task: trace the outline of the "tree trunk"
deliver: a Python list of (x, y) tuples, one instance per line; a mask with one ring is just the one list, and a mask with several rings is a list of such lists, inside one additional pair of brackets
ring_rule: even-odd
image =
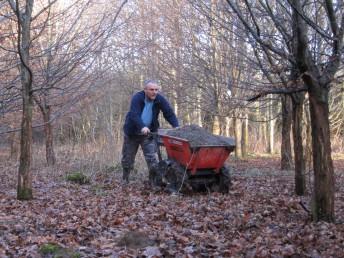
[(315, 90), (309, 90), (310, 111), (312, 130), (312, 143), (313, 157), (314, 179), (314, 186), (312, 214), (315, 221), (323, 220), (333, 222), (334, 220), (334, 173), (333, 164), (331, 156), (331, 148), (330, 135), (329, 118), (328, 95), (328, 87), (321, 87), (321, 94)]
[(299, 94), (294, 94), (292, 99), (293, 101), (292, 109), (293, 109), (292, 115), (293, 121), (293, 134), (294, 148), (295, 170), (295, 193), (300, 196), (304, 195), (305, 191), (305, 168), (304, 153), (302, 139), (302, 125), (303, 111), (304, 93), (297, 93)]
[[(192, 108), (190, 106), (190, 102), (191, 102), (188, 95), (185, 95), (186, 102), (185, 105), (186, 106), (185, 109), (186, 111), (184, 115), (184, 124), (191, 124), (192, 118), (191, 119), (192, 110), (191, 112)], [(182, 89), (182, 86), (181, 87)]]
[(243, 158), (247, 158), (248, 154), (248, 115), (247, 112), (244, 116), (244, 119), (242, 123), (242, 133), (241, 146), (242, 156)]
[(210, 132), (212, 132), (213, 127), (212, 129), (214, 118), (214, 116), (212, 115), (210, 111), (204, 111), (204, 113), (202, 123), (203, 127)]
[(12, 132), (9, 137), (10, 143), (10, 159), (13, 160), (17, 161), (18, 157), (19, 145), (19, 136), (17, 132)]
[[(32, 97), (30, 93), (31, 89), (27, 82), (22, 82), (24, 86), (23, 97), (23, 110), (21, 128), (20, 154), (20, 161), (18, 174), (17, 197), (20, 200), (29, 200), (33, 198), (32, 189), (31, 163), (32, 157), (32, 112), (33, 104)], [(21, 80), (25, 80), (28, 78), (24, 75)]]
[(312, 167), (312, 134), (310, 116), (309, 109), (307, 109), (308, 110), (305, 110), (306, 130), (306, 134), (305, 153), (305, 160), (306, 168), (307, 166), (310, 170)]
[(234, 125), (235, 141), (236, 146), (235, 150), (235, 154), (236, 158), (242, 158), (241, 140), (241, 123), (240, 119), (236, 118), (234, 118), (233, 121)]
[(22, 88), (22, 100), (23, 102), (22, 107), (23, 109), (21, 127), (20, 154), (20, 161), (18, 173), (17, 194), (17, 199), (22, 200), (29, 200), (33, 198), (32, 189), (31, 161), (32, 159), (32, 112), (33, 106), (32, 77), (32, 73), (28, 65), (30, 56), (29, 52), (30, 44), (30, 31), (31, 17), (33, 5), (33, 0), (27, 0), (25, 7), (25, 14), (21, 13), (15, 9), (18, 21), (18, 47), (21, 64), (20, 65), (20, 72)]
[(233, 134), (231, 132), (231, 119), (229, 117), (225, 117), (225, 136), (229, 137), (231, 136), (232, 138)]
[(291, 135), (292, 113), (292, 106), (290, 96), (286, 95), (281, 96), (282, 104), (282, 129), (281, 150), (281, 169), (284, 170), (290, 170), (292, 167), (292, 159), (291, 142), (290, 133)]
[(267, 151), (269, 154), (273, 154), (274, 150), (274, 128), (273, 111), (273, 106), (272, 108), (273, 103), (274, 102), (270, 101), (270, 105), (268, 109), (268, 119), (267, 128), (268, 142)]
[(56, 163), (56, 157), (54, 152), (53, 143), (53, 130), (52, 125), (50, 121), (50, 117), (51, 111), (49, 106), (44, 108), (43, 116), (44, 124), (45, 139), (46, 149), (46, 155), (47, 165), (50, 166), (55, 165)]
[(216, 135), (220, 135), (221, 134), (221, 130), (220, 125), (219, 116), (215, 115), (214, 118), (212, 128), (212, 133)]

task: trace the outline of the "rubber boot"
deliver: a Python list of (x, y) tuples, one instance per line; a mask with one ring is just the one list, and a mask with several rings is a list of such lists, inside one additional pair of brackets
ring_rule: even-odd
[(123, 182), (128, 183), (129, 183), (129, 181), (130, 169), (124, 168), (123, 169), (123, 176), (122, 178)]

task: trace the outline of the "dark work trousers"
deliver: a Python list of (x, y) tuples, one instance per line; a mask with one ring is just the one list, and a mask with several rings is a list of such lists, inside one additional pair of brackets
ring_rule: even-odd
[(141, 147), (149, 170), (150, 170), (157, 165), (158, 161), (157, 156), (157, 148), (156, 143), (152, 135), (149, 136), (141, 135), (130, 136), (124, 135), (124, 141), (122, 149), (122, 158), (121, 163), (123, 169), (131, 171), (134, 167), (135, 157), (137, 153), (139, 145)]

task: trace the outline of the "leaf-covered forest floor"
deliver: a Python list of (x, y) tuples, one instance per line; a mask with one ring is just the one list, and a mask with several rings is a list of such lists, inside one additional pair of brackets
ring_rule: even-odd
[[(335, 160), (336, 176), (336, 194), (335, 203), (336, 223), (331, 224), (323, 222), (313, 223), (307, 210), (310, 204), (311, 176), (307, 175), (308, 194), (301, 198), (293, 194), (293, 171), (280, 171), (278, 158), (253, 158), (246, 161), (231, 160), (232, 174), (232, 185), (229, 194), (210, 193), (197, 193), (185, 195), (172, 195), (162, 192), (152, 191), (144, 181), (140, 174), (126, 187), (120, 183), (121, 173), (105, 170), (92, 174), (90, 184), (79, 185), (67, 182), (65, 176), (72, 168), (71, 164), (58, 165), (52, 168), (36, 165), (33, 169), (34, 201), (16, 201), (16, 191), (17, 165), (2, 156), (0, 166), (0, 257), (54, 257), (52, 254), (57, 252), (56, 257), (344, 257), (344, 160)], [(52, 248), (58, 244), (59, 250)]]

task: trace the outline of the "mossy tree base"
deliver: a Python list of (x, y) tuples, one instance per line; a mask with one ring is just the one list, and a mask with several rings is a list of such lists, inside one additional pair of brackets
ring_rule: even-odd
[(33, 194), (32, 189), (24, 188), (20, 189), (17, 189), (17, 199), (20, 200), (32, 200), (33, 198)]

